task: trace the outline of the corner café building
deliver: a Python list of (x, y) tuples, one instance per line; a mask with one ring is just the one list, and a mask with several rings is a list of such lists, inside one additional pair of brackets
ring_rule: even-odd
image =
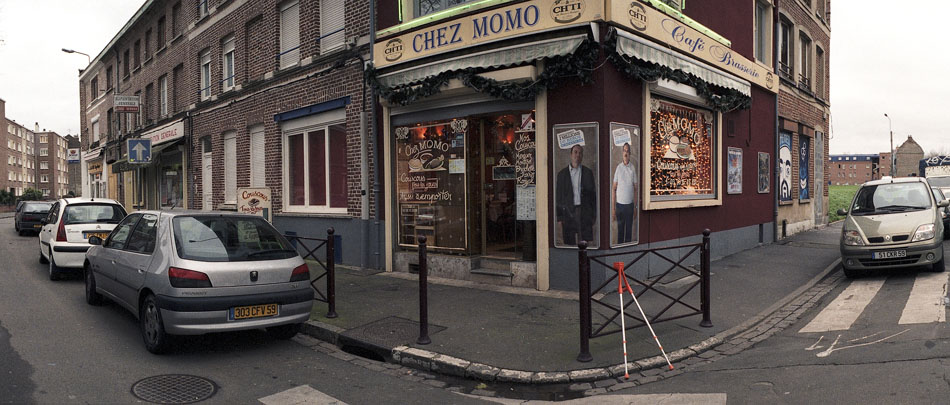
[[(386, 267), (388, 271), (410, 271), (417, 264), (419, 236), (427, 237), (430, 275), (531, 288), (572, 290), (577, 288), (577, 240), (588, 240), (592, 250), (612, 250), (669, 246), (700, 241), (703, 228), (712, 229), (712, 253), (718, 258), (772, 240), (774, 219), (772, 187), (777, 83), (770, 67), (752, 61), (753, 1), (727, 13), (719, 6), (690, 3), (690, 11), (703, 25), (657, 1), (603, 0), (538, 0), (511, 2), (475, 2), (413, 20), (412, 1), (382, 5), (370, 76), (381, 97), (385, 191)], [(655, 273), (667, 269), (659, 263), (645, 263), (635, 271)], [(736, 15), (748, 15), (748, 24), (736, 24)], [(572, 158), (581, 165), (570, 171)], [(606, 274), (592, 274), (595, 282)]]

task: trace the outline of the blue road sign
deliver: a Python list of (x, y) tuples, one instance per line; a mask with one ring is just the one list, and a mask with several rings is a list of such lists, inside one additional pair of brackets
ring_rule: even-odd
[(130, 163), (150, 163), (151, 159), (151, 139), (127, 139), (127, 147), (129, 159), (128, 159)]

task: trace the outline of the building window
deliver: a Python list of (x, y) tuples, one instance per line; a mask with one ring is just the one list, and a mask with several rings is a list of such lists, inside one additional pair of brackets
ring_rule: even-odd
[(825, 76), (824, 69), (825, 65), (824, 58), (824, 52), (821, 47), (816, 46), (815, 73), (815, 93), (818, 98), (824, 98), (824, 90)]
[(780, 48), (779, 57), (779, 73), (787, 78), (791, 79), (793, 74), (792, 68), (793, 54), (793, 44), (790, 37), (792, 32), (791, 23), (783, 18), (780, 23), (779, 36), (779, 44)]
[(320, 43), (320, 51), (322, 55), (343, 48), (345, 37), (345, 8), (343, 0), (321, 0), (320, 27), (321, 36)]
[(179, 2), (174, 5), (172, 9), (172, 39), (177, 38), (182, 32), (182, 28), (181, 3)]
[(123, 78), (128, 78), (130, 74), (130, 51), (131, 50), (127, 49), (124, 51), (123, 66)]
[(183, 69), (183, 64), (178, 64), (173, 70), (171, 101), (171, 111), (176, 113), (182, 110), (184, 100), (181, 93), (182, 89), (181, 85), (184, 76)]
[(46, 134), (40, 134), (39, 138), (39, 142), (43, 144), (49, 143), (48, 142), (48, 135)]
[(231, 131), (224, 134), (224, 167), (225, 171), (224, 200), (224, 204), (236, 204), (237, 175), (236, 174), (236, 131)]
[(166, 30), (165, 17), (163, 16), (158, 19), (157, 26), (157, 49), (160, 50), (165, 48), (166, 44)]
[(168, 102), (167, 79), (167, 75), (164, 75), (159, 78), (159, 96), (160, 116), (163, 117), (168, 114)]
[(415, 0), (415, 17), (420, 17), (450, 8), (465, 3), (474, 1), (476, 0)]
[(305, 119), (290, 121), (282, 126), (284, 141), (284, 174), (287, 199), (285, 203), (288, 211), (308, 211), (345, 213), (347, 205), (347, 179), (345, 115), (344, 110), (340, 109)]
[(232, 35), (225, 38), (222, 47), (222, 76), (223, 74), (222, 85), (223, 91), (227, 91), (234, 88), (235, 78), (235, 59), (234, 61), (235, 53), (234, 49), (235, 45), (234, 36)]
[(113, 68), (111, 65), (106, 68), (106, 91), (112, 90), (113, 88)]
[(145, 92), (145, 96), (142, 102), (140, 114), (142, 115), (143, 119), (143, 125), (146, 125), (150, 123), (151, 113), (150, 109), (152, 104), (152, 99), (154, 95), (154, 87), (152, 83), (146, 84)]
[(45, 174), (41, 174), (40, 178), (40, 182), (43, 183), (48, 183), (49, 181), (49, 176)]
[(815, 12), (816, 16), (823, 21), (826, 21), (826, 0), (817, 0)]
[(98, 88), (98, 77), (93, 77), (90, 82), (90, 103), (98, 98), (99, 89)]
[(299, 61), (299, 5), (298, 1), (294, 0), (283, 3), (280, 8), (280, 34), (279, 38), (280, 42), (280, 68), (284, 68), (296, 65)]
[(250, 129), (250, 187), (265, 187), (265, 134), (263, 125), (258, 125)]
[(137, 68), (141, 66), (141, 42), (140, 40), (136, 40), (134, 44), (134, 66)]
[(207, 0), (199, 0), (198, 5), (198, 18), (200, 19), (208, 15), (208, 7)]
[(798, 67), (799, 75), (799, 87), (806, 90), (810, 90), (811, 88), (811, 42), (810, 38), (802, 32), (800, 35), (800, 54)]
[(205, 50), (200, 56), (200, 86), (201, 84), (200, 92), (201, 100), (205, 100), (211, 96), (211, 76), (210, 67), (211, 59), (209, 50)]
[(100, 128), (99, 122), (98, 120), (94, 120), (93, 122), (92, 120), (92, 142), (98, 142), (99, 140)]
[(765, 1), (758, 0), (755, 6), (755, 42), (754, 46), (755, 55), (755, 59), (765, 64), (770, 60), (771, 50), (771, 40), (772, 26), (771, 22), (772, 12), (771, 4)]
[(40, 148), (40, 156), (44, 156), (44, 157), (49, 155), (48, 150), (48, 148)]
[(151, 57), (152, 30), (148, 29), (145, 33), (144, 42), (144, 58), (147, 62)]

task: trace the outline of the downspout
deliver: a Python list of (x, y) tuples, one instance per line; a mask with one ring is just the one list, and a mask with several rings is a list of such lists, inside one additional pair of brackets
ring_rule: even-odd
[(779, 53), (778, 35), (780, 22), (779, 21), (779, 2), (782, 0), (776, 0), (773, 10), (773, 70), (776, 75), (776, 82), (779, 86), (776, 93), (774, 103), (774, 153), (775, 181), (772, 188), (775, 194), (773, 201), (773, 242), (778, 240), (779, 230), (778, 225), (778, 221), (780, 190), (780, 170), (781, 166), (779, 160), (779, 111), (778, 111), (781, 80), (779, 76), (779, 69), (778, 65)]
[[(381, 255), (385, 242), (385, 233), (380, 231), (381, 223), (382, 210), (380, 182), (380, 165), (383, 161), (383, 157), (381, 156), (378, 143), (376, 141), (378, 134), (376, 126), (378, 119), (376, 90), (372, 88), (371, 101), (371, 115), (373, 122), (372, 126), (373, 132), (368, 141), (369, 147), (373, 148), (375, 158), (374, 171), (373, 194), (376, 216), (375, 214), (374, 226), (377, 236), (377, 241), (376, 248), (374, 252), (375, 260), (375, 269), (380, 269), (384, 267), (381, 261)], [(376, 38), (376, 17), (375, 0), (370, 0), (369, 4), (370, 38), (370, 61), (374, 61), (374, 46)], [(365, 77), (364, 79), (364, 92), (365, 90)]]

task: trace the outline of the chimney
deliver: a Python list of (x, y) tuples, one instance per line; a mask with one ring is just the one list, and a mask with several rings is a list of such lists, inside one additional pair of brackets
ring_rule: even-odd
[(40, 126), (39, 128), (38, 122), (35, 122), (35, 127), (34, 132), (39, 132)]

